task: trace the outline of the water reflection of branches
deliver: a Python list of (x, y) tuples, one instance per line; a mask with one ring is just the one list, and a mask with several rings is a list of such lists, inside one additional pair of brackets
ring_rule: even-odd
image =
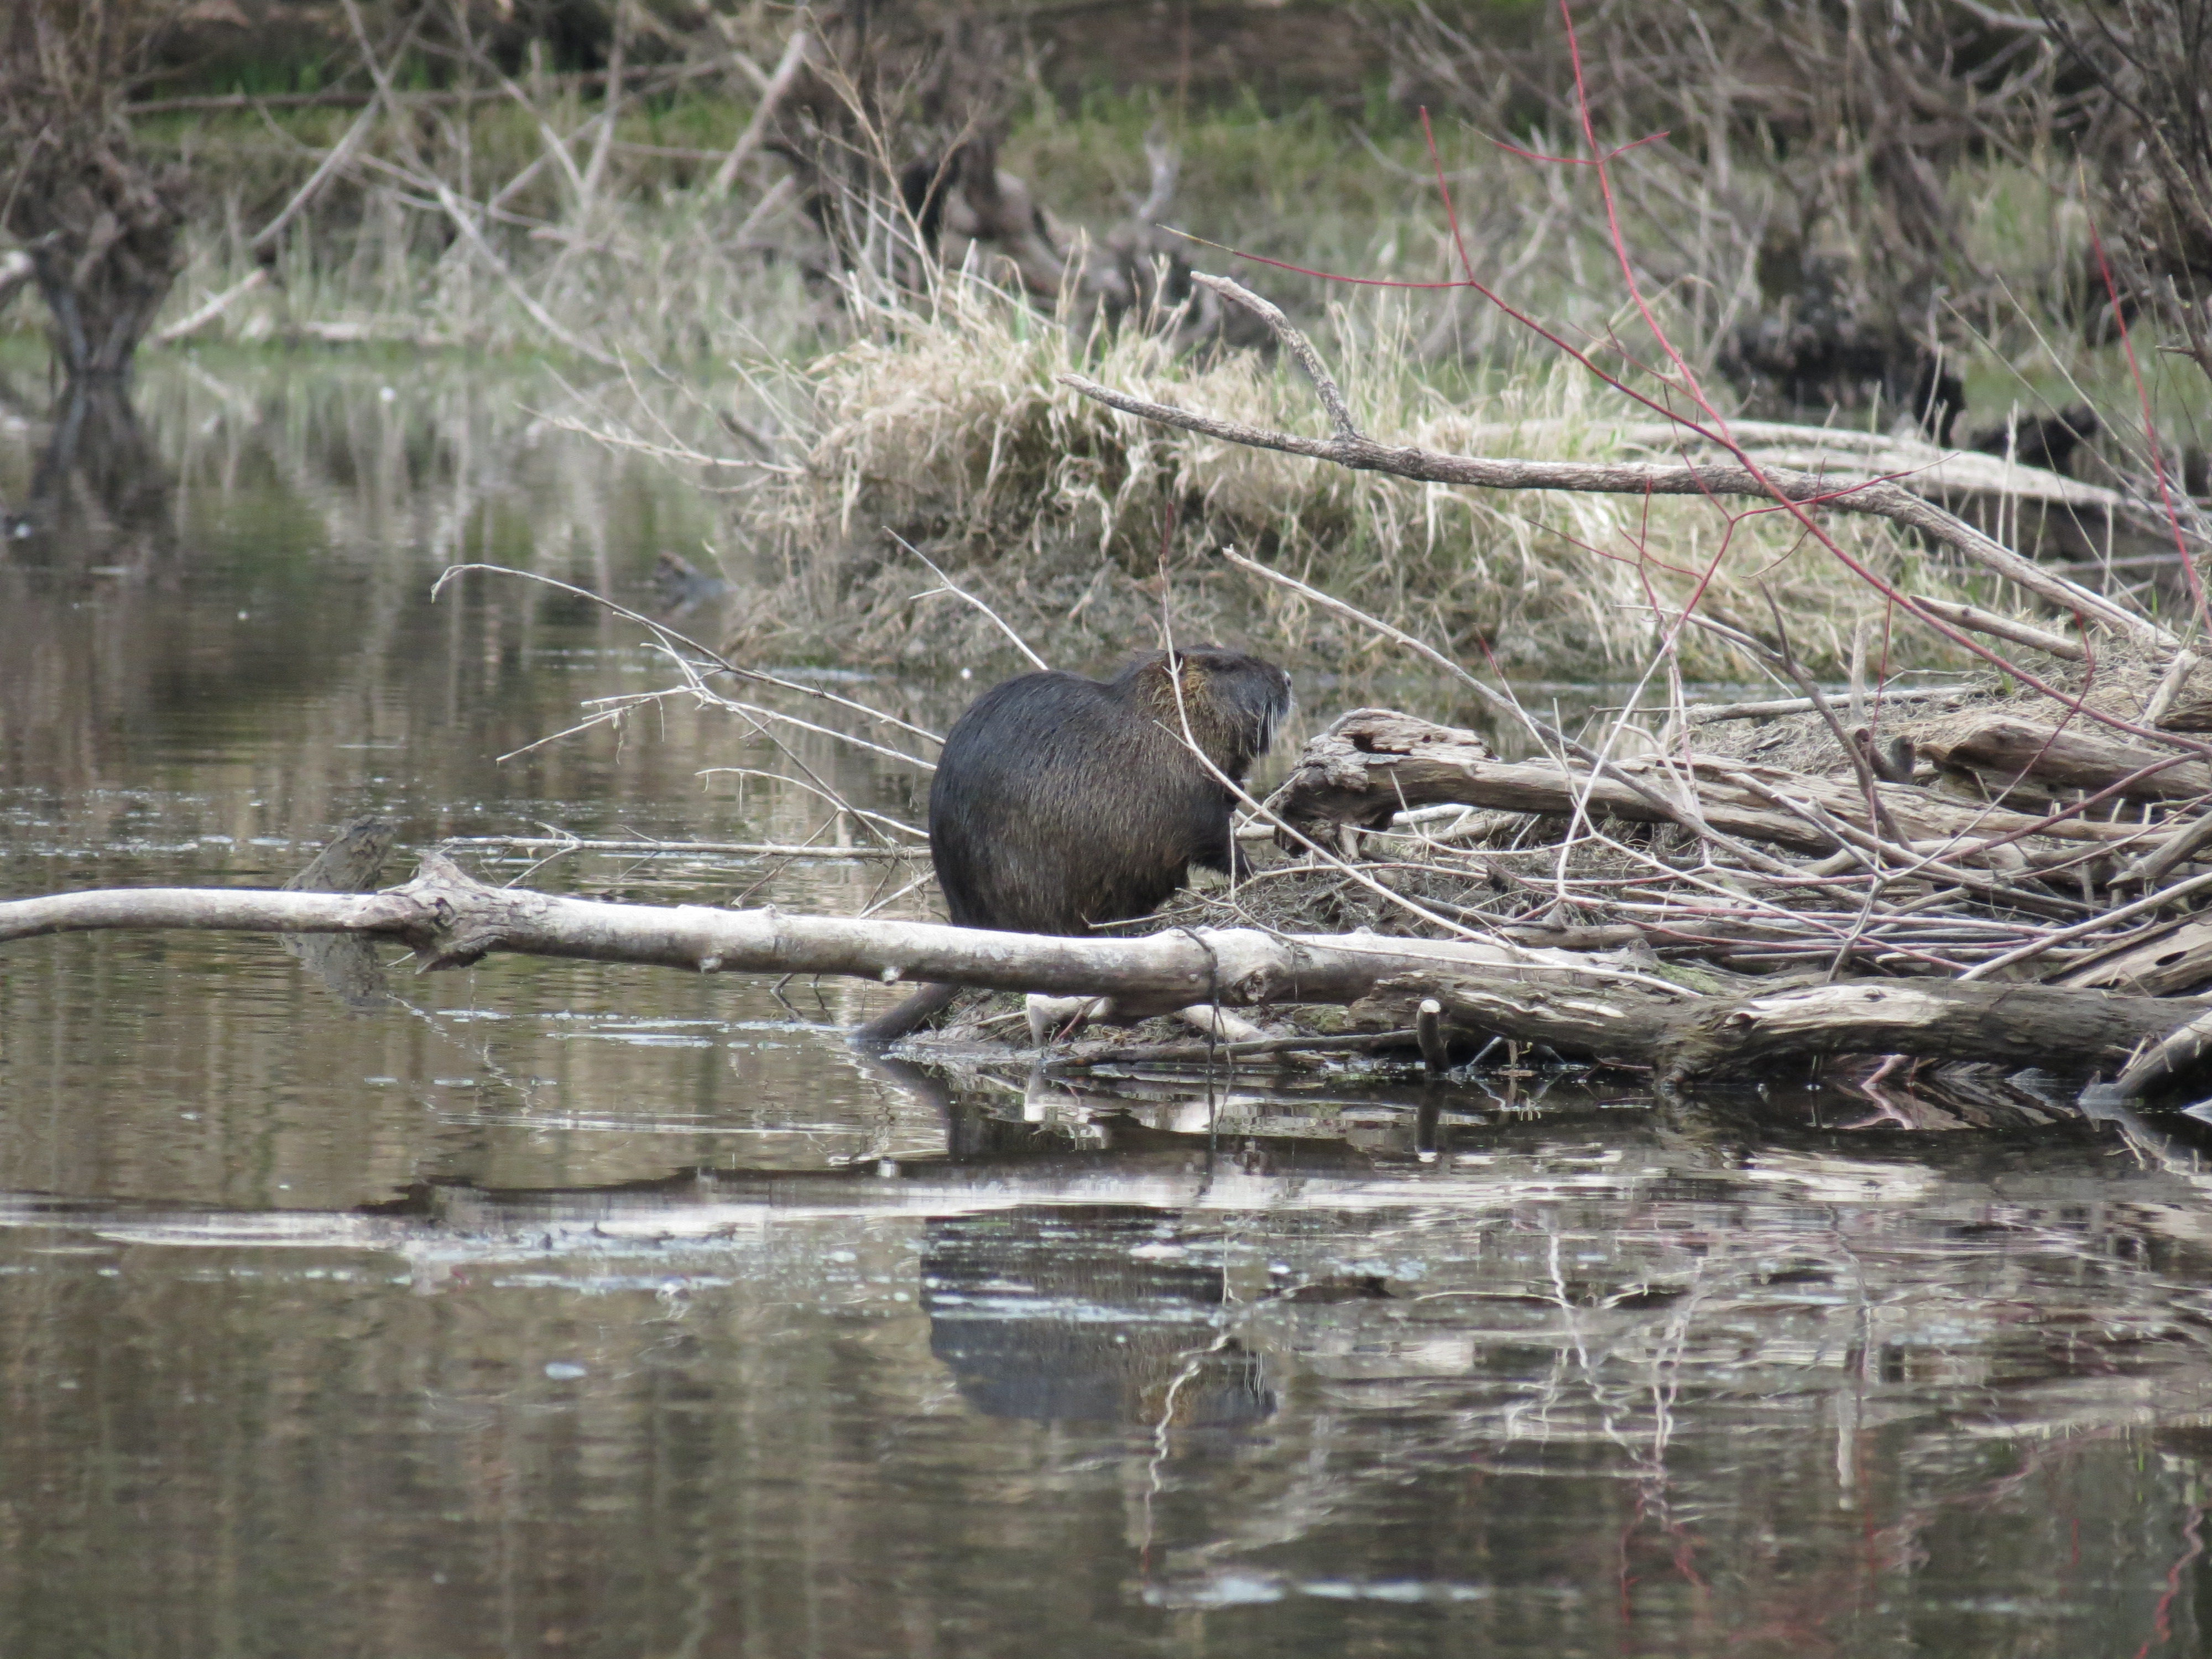
[[(37, 460), (22, 509), (0, 521), (0, 532), (9, 544), (24, 544), (44, 562), (64, 556), (78, 577), (96, 568), (142, 583), (164, 572), (174, 558), (171, 477), (139, 420), (125, 381), (100, 380), (70, 383), (44, 417), (49, 433)], [(28, 421), (33, 419), (24, 402), (0, 382), (0, 403)]]
[[(434, 594), (459, 575), (478, 572), (542, 584), (590, 603), (649, 631), (655, 644), (684, 675), (684, 693), (703, 688), (703, 674), (696, 664), (707, 664), (706, 672), (726, 673), (776, 687), (780, 690), (829, 702), (874, 720), (889, 724), (933, 742), (942, 742), (938, 736), (890, 713), (810, 684), (733, 662), (692, 638), (599, 593), (535, 572), (479, 562), (453, 564), (440, 575)], [(829, 732), (847, 741), (854, 741), (844, 733)]]

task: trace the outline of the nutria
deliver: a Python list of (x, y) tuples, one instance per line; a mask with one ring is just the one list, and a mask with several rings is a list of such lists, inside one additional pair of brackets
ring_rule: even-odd
[[(968, 927), (1079, 935), (1094, 927), (1146, 915), (1184, 884), (1192, 863), (1230, 873), (1236, 854), (1231, 831), (1233, 794), (1186, 744), (1185, 731), (1215, 769), (1240, 785), (1292, 706), (1289, 677), (1274, 665), (1210, 644), (1141, 655), (1106, 682), (1056, 671), (1028, 674), (994, 686), (969, 708), (947, 736), (931, 791), (929, 822), (933, 864), (953, 923)], [(902, 1035), (951, 1000), (952, 987), (932, 986), (859, 1030), (860, 1037), (885, 1041)]]

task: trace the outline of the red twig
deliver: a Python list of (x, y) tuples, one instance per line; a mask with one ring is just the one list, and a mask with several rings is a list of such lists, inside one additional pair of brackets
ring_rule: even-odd
[(2200, 623), (2212, 632), (2212, 614), (2198, 570), (2189, 554), (2178, 510), (2173, 499), (2146, 383), (2142, 374), (2118, 293), (2093, 215), (2087, 217), (2090, 236), (2115, 322), (2138, 395), (2145, 434), (2159, 493), (2172, 532)]
[[(1585, 368), (1601, 383), (1681, 429), (1723, 448), (1768, 492), (1774, 504), (1734, 514), (1707, 495), (1730, 526), (1753, 513), (1781, 512), (1796, 518), (1802, 531), (1886, 600), (1948, 641), (2077, 714), (2118, 732), (2185, 750), (2212, 761), (2212, 744), (2193, 742), (2084, 705), (2081, 693), (2067, 694), (1939, 617), (1926, 611), (1844, 549), (1812, 516), (1808, 508), (1832, 497), (1802, 504), (1775, 486), (1758, 462), (1732, 437), (1726, 422), (1653, 313), (1633, 270), (1607, 168), (1610, 160), (1633, 144), (1575, 161), (1596, 171), (1606, 204), (1609, 235), (1633, 301), (1647, 326), (1682, 378), (1681, 382), (1648, 369), (1669, 391), (1681, 391), (1693, 401), (1703, 422), (1629, 385), (1603, 368), (1589, 355), (1499, 295), (1476, 276), (1425, 106), (1419, 118), (1463, 276), (1460, 282), (1415, 283), (1328, 273), (1206, 241), (1230, 256), (1321, 280), (1368, 286), (1432, 290), (1470, 288), (1506, 316)], [(1595, 153), (1598, 149), (1568, 0), (1559, 2), (1574, 67), (1578, 110), (1588, 144)], [(1837, 490), (1838, 497), (1867, 485), (1857, 483)]]

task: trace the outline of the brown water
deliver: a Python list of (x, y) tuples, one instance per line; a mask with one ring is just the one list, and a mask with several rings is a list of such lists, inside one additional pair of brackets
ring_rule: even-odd
[[(837, 1033), (872, 1001), (857, 988), (514, 961), (393, 982), (398, 1001), (352, 1012), (269, 939), (115, 933), (0, 950), (0, 1656), (1093, 1654), (2183, 1655), (2205, 1651), (2212, 1595), (2201, 1546), (2212, 1474), (2212, 1202), (2187, 1121), (2087, 1124), (2051, 1082), (2027, 1078), (1942, 1132), (1905, 1132), (1844, 1092), (1658, 1103), (1602, 1079), (1498, 1078), (1437, 1100), (1407, 1082), (1346, 1072), (1205, 1092), (1141, 1071), (1079, 1091), (973, 1073), (934, 1080), (860, 1063)], [(0, 550), (0, 895), (127, 883), (275, 884), (357, 812), (392, 815), (409, 844), (555, 823), (584, 834), (800, 841), (828, 821), (805, 790), (697, 770), (806, 766), (863, 805), (910, 817), (912, 781), (821, 738), (777, 748), (681, 708), (496, 764), (493, 757), (573, 722), (580, 700), (666, 684), (633, 628), (522, 584), (477, 581), (433, 605), (428, 584), (454, 557), (498, 557), (650, 605), (650, 561), (714, 532), (684, 487), (533, 424), (544, 386), (330, 360), (149, 372), (144, 436), (175, 486), (127, 498), (88, 486), (72, 521)], [(654, 861), (566, 858), (528, 878), (591, 892), (855, 910), (908, 878), (861, 863)], [(0, 491), (22, 503), (43, 432), (34, 417), (5, 433)], [(957, 684), (864, 688), (935, 720)]]

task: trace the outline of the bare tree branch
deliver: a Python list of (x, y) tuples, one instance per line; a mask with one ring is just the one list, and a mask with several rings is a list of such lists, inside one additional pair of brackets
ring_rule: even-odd
[(1597, 463), (1468, 457), (1380, 443), (1357, 430), (1345, 399), (1310, 345), (1275, 307), (1229, 280), (1200, 274), (1194, 278), (1269, 320), (1311, 380), (1337, 433), (1332, 439), (1310, 438), (1198, 413), (1123, 392), (1070, 371), (1056, 378), (1082, 395), (1133, 416), (1251, 447), (1269, 449), (1422, 482), (1502, 489), (1733, 497), (1788, 501), (1880, 517), (1917, 531), (2065, 611), (2087, 616), (2143, 646), (2171, 649), (2179, 643), (2167, 631), (2106, 599), (2042, 568), (1896, 482), (1882, 479), (1845, 483), (1811, 472), (1732, 464)]

